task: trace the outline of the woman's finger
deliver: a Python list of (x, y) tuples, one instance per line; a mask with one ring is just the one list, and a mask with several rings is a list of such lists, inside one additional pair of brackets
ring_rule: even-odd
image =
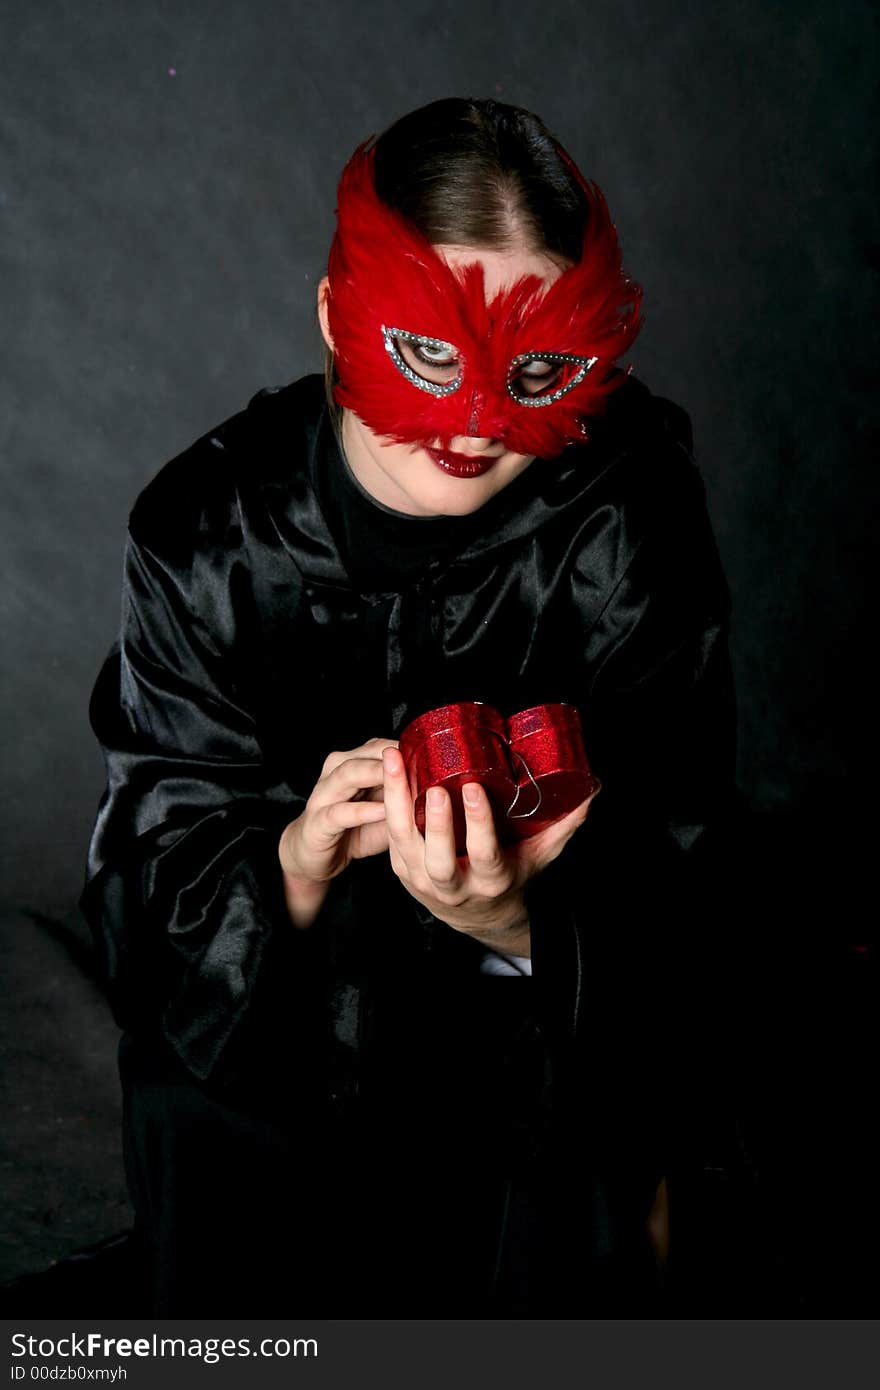
[(316, 809), (310, 818), (306, 839), (313, 852), (322, 852), (329, 849), (349, 830), (362, 826), (385, 821), (384, 803), (373, 801), (340, 801)]
[(403, 758), (397, 749), (386, 749), (383, 753), (385, 817), (390, 841), (410, 868), (415, 868), (418, 862), (418, 850), (422, 843), (421, 837), (415, 824), (410, 789)]
[(466, 839), (468, 862), (476, 883), (496, 887), (504, 880), (512, 877), (509, 865), (499, 843), (492, 808), (484, 788), (479, 783), (468, 783), (461, 789), (467, 826)]
[(333, 834), (362, 825), (385, 821), (385, 808), (383, 802), (371, 801), (342, 801), (321, 809), (319, 824), (322, 822)]
[(326, 777), (345, 762), (355, 759), (369, 758), (381, 762), (382, 752), (385, 747), (398, 747), (398, 741), (379, 737), (374, 737), (356, 748), (347, 750), (335, 750), (328, 754), (322, 767), (321, 778)]
[(452, 806), (448, 791), (441, 787), (430, 787), (426, 793), (425, 812), (424, 869), (435, 886), (442, 891), (454, 891), (463, 878), (457, 861)]
[(383, 768), (380, 758), (362, 757), (352, 757), (341, 762), (330, 772), (325, 774), (314, 787), (311, 800), (316, 809), (341, 801), (349, 800), (359, 792), (364, 792), (383, 784)]

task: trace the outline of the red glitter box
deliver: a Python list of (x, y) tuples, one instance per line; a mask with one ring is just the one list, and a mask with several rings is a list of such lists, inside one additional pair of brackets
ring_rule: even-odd
[(517, 712), (505, 719), (493, 706), (479, 702), (462, 702), (433, 709), (410, 722), (400, 735), (399, 745), (408, 773), (417, 827), (425, 834), (425, 795), (430, 786), (443, 786), (449, 791), (452, 803), (457, 853), (466, 853), (466, 823), (460, 792), (463, 784), (475, 780), (485, 788), (492, 806), (499, 840), (506, 844), (534, 835), (578, 806), (600, 784), (591, 772), (584, 747), (579, 713), (575, 706), (563, 703), (543, 704)]

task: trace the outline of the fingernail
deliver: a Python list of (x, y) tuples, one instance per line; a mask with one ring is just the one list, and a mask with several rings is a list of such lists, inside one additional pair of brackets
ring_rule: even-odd
[(426, 803), (429, 810), (442, 810), (444, 805), (444, 796), (442, 790), (438, 787), (432, 787), (428, 789), (426, 796)]
[(477, 807), (480, 803), (480, 796), (478, 784), (466, 784), (462, 790), (462, 795), (465, 802), (468, 806)]

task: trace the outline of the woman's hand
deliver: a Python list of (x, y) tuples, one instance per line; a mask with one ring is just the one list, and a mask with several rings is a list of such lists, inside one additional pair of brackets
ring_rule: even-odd
[(281, 834), (278, 850), (284, 878), (286, 902), (294, 925), (303, 927), (311, 925), (326, 895), (330, 881), (347, 867), (351, 860), (383, 852), (389, 845), (383, 800), (383, 749), (396, 747), (396, 741), (377, 737), (354, 749), (329, 753), (320, 776), (301, 814), (289, 823)]
[(451, 801), (445, 788), (429, 788), (426, 799), (426, 823), (424, 839), (416, 826), (403, 757), (390, 745), (383, 754), (385, 815), (392, 867), (408, 892), (444, 922), (493, 949), (512, 954), (530, 956), (529, 922), (522, 891), (527, 881), (558, 856), (575, 830), (584, 822), (596, 790), (573, 811), (534, 836), (509, 847), (499, 846), (492, 810), (484, 789), (477, 783), (466, 783), (462, 789), (466, 826), (466, 856), (456, 856)]

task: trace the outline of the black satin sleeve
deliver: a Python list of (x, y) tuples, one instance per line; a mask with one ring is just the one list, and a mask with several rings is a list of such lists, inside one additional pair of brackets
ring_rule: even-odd
[[(737, 710), (729, 648), (731, 600), (708, 513), (704, 483), (695, 465), (684, 456), (663, 484), (650, 492), (641, 506), (651, 512), (646, 522), (632, 524), (637, 536), (631, 553), (585, 643), (585, 688), (582, 710), (587, 746), (603, 787), (595, 809), (610, 816), (638, 840), (657, 838), (673, 856), (686, 855), (709, 842), (735, 797)], [(583, 576), (576, 570), (574, 578), (575, 593)]]
[[(572, 602), (584, 616), (579, 702), (590, 762), (603, 784), (584, 823), (553, 863), (527, 886), (526, 898), (533, 924), (534, 973), (539, 990), (555, 987), (545, 1013), (566, 1037), (581, 1031), (604, 1049), (625, 1048), (627, 1036), (668, 1038), (674, 1007), (669, 987), (706, 969), (704, 984), (710, 985), (731, 920), (743, 845), (747, 842), (747, 812), (736, 780), (737, 704), (730, 652), (731, 600), (708, 511), (704, 481), (683, 440), (645, 460), (644, 483), (609, 521), (601, 543), (587, 548), (572, 571)], [(595, 594), (605, 595), (597, 611)]]
[(265, 763), (252, 717), (238, 696), (233, 666), (198, 613), (190, 595), (218, 581), (216, 575), (200, 573), (196, 556), (183, 589), (180, 574), (161, 560), (129, 531), (125, 553), (121, 632), (99, 674), (90, 703), (90, 720), (106, 762), (107, 781), (88, 850), (86, 881), (80, 903), (96, 941), (115, 1014), (121, 1027), (153, 1033), (168, 1043), (198, 1079), (213, 1075), (257, 1012), (253, 1004), (271, 971), (296, 973), (296, 953), (311, 949), (288, 920), (277, 848), (283, 827), (305, 804)]

